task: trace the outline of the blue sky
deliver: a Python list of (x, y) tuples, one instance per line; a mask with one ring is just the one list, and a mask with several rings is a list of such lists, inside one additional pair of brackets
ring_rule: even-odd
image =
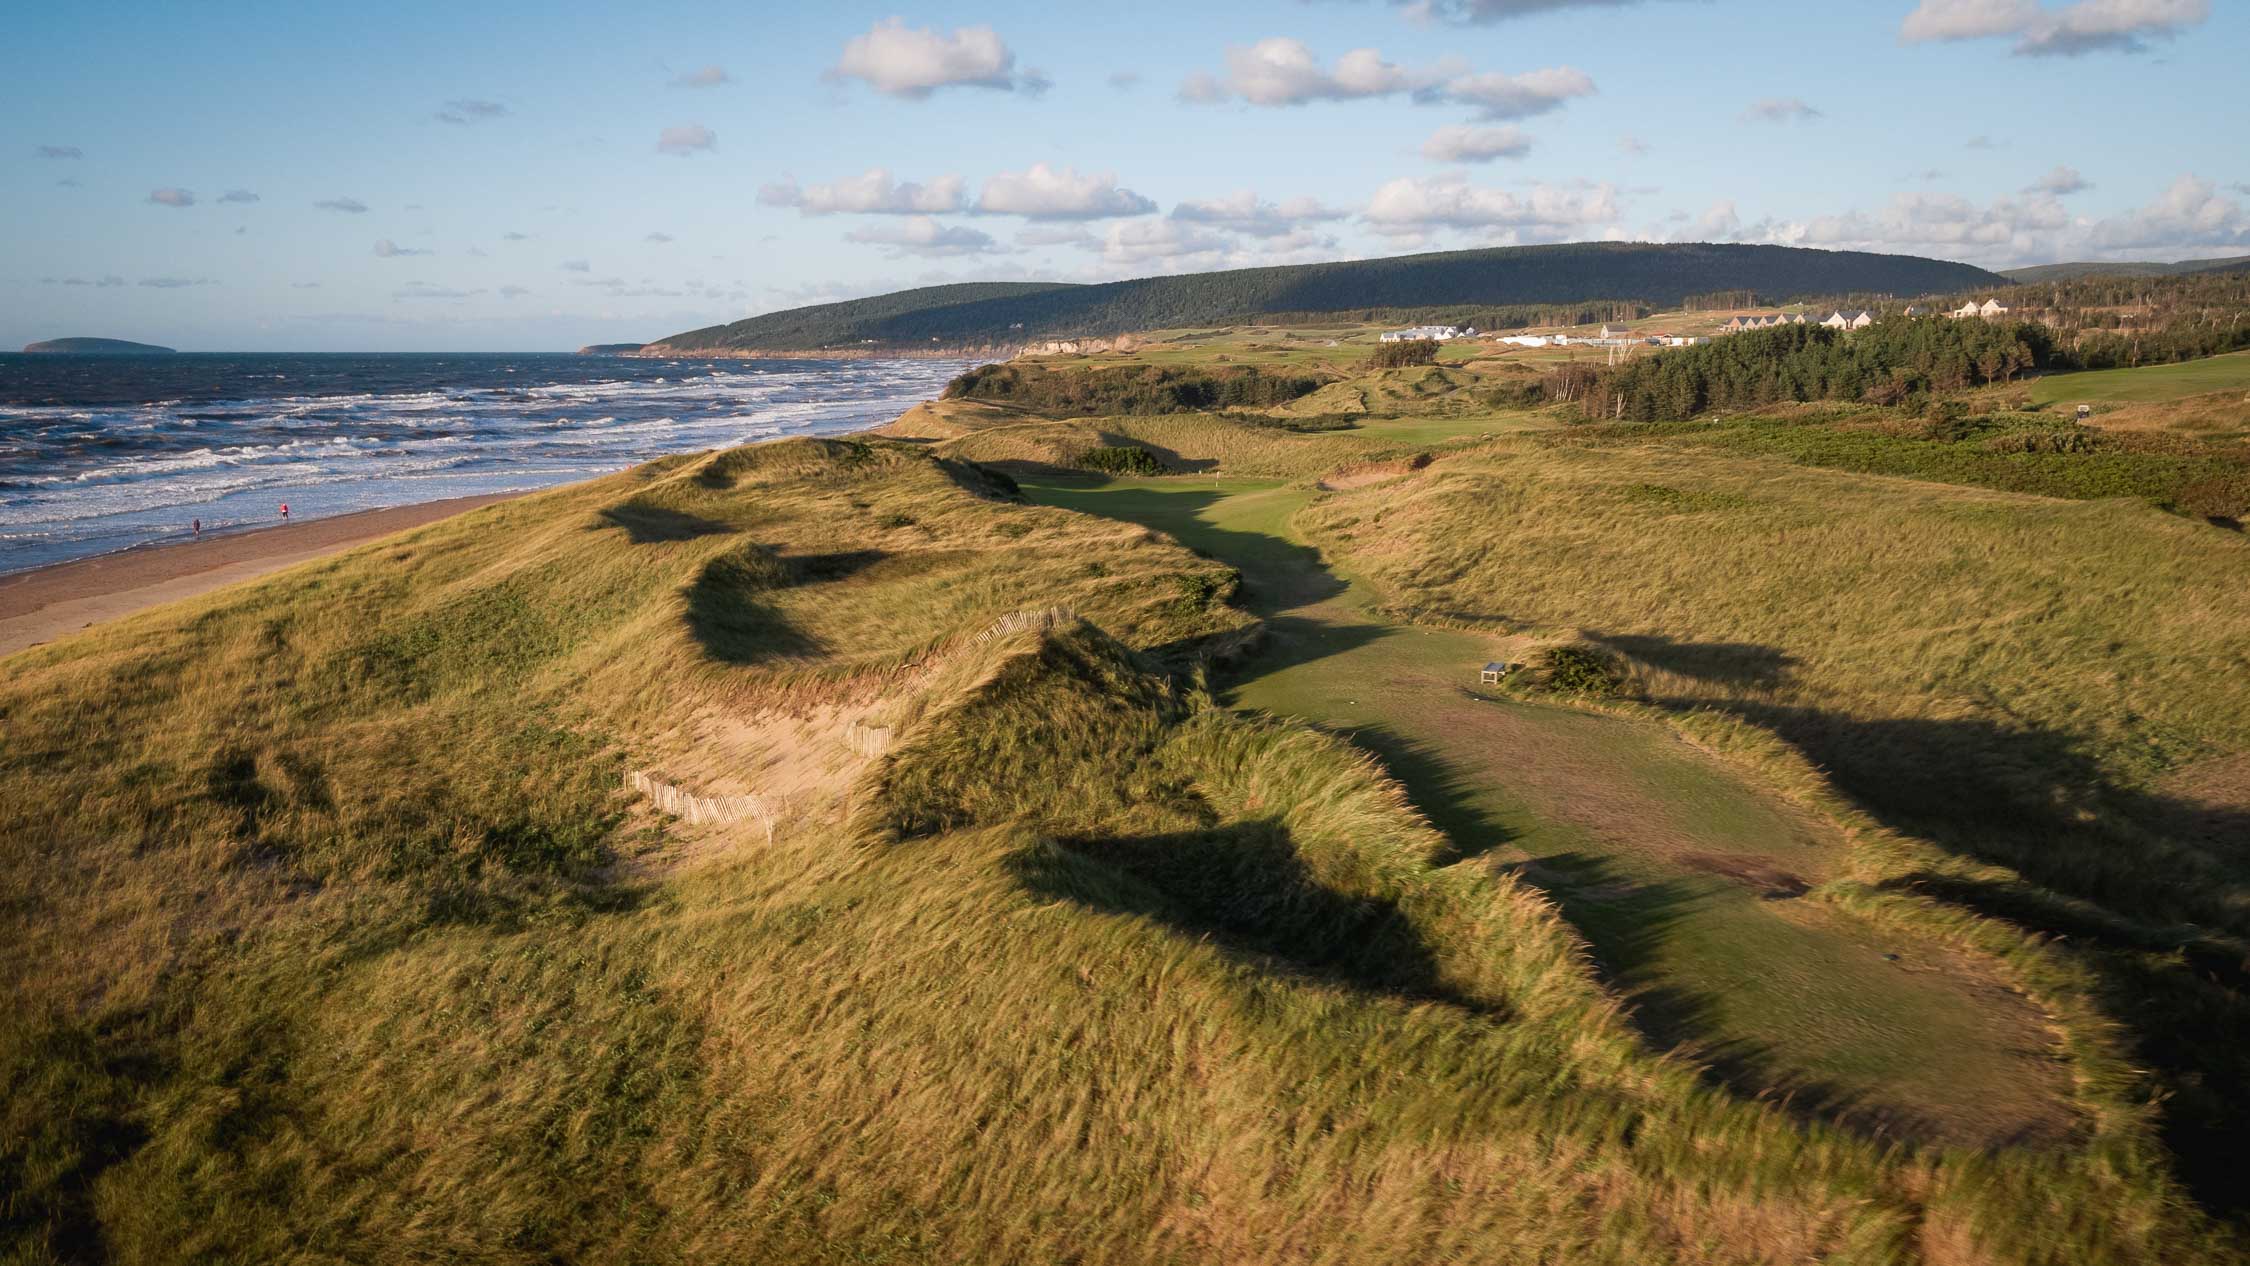
[(143, 339), (191, 349), (524, 350), (643, 339), (782, 307), (939, 281), (1028, 277), (1083, 280), (1478, 245), (1611, 238), (1762, 241), (1931, 254), (1994, 266), (2085, 258), (2178, 258), (2250, 253), (2250, 5), (2209, 0), (1422, 0), (1240, 0), (1236, 3), (721, 5), (90, 3), (13, 14), (0, 55), (0, 191), (11, 211), (0, 255), (0, 347), (71, 333)]

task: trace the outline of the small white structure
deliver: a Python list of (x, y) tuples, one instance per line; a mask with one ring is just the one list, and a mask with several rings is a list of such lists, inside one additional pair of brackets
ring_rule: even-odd
[(1834, 312), (1820, 323), (1824, 327), (1846, 330), (1856, 330), (1866, 328), (1874, 323), (1875, 319), (1872, 313), (1865, 310), (1846, 312), (1840, 310)]
[(1630, 336), (1630, 331), (1624, 327), (1614, 327), (1606, 323), (1600, 327), (1599, 338), (1606, 339), (1622, 339)]
[(1448, 341), (1464, 337), (1466, 333), (1460, 327), (1431, 325), (1385, 332), (1380, 335), (1380, 341), (1386, 343), (1409, 341)]
[(1556, 341), (1551, 336), (1531, 334), (1504, 336), (1496, 341), (1500, 343), (1530, 348), (1548, 347)]
[(1500, 684), (1513, 669), (1515, 665), (1496, 661), (1485, 664), (1480, 672), (1480, 684)]
[(1988, 319), (2006, 315), (2011, 310), (2006, 305), (2002, 305), (1995, 299), (1989, 299), (1977, 310), (1980, 316)]

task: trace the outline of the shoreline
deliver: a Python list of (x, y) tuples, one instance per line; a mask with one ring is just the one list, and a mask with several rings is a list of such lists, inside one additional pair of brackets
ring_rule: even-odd
[(488, 505), (528, 494), (505, 491), (366, 510), (144, 546), (0, 575), (0, 657), (151, 607), (198, 595)]

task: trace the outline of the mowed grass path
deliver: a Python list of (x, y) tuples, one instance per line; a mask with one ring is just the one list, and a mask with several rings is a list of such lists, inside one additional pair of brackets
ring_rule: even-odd
[(2030, 389), (2032, 401), (2039, 404), (2087, 402), (2153, 403), (2224, 391), (2250, 391), (2250, 350), (2174, 364), (2050, 375), (2034, 380)]
[(1545, 890), (1586, 937), (1609, 980), (1631, 999), (1652, 1041), (1683, 1047), (1741, 1089), (1792, 1095), (1798, 1105), (1915, 1140), (1980, 1146), (2052, 1139), (2069, 1129), (2062, 1073), (2037, 1012), (1950, 952), (1883, 935), (1806, 893), (1838, 872), (1844, 845), (1821, 823), (1753, 786), (1658, 724), (1483, 696), (1472, 683), (1490, 648), (1478, 635), (1392, 624), (1371, 613), (1369, 595), (1293, 538), (1289, 521), (1314, 493), (1260, 481), (1171, 478), (1026, 485), (1036, 501), (1153, 526), (1241, 570), (1246, 600), (1268, 623), (1270, 640), (1226, 685), (1228, 702), (1337, 728), (1382, 757), (1469, 865), (1506, 866)]

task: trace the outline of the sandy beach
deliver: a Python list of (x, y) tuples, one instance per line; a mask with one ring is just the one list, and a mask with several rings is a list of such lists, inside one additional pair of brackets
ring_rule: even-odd
[(334, 516), (126, 551), (0, 576), (0, 656), (159, 604), (194, 596), (521, 494), (505, 493), (443, 500)]

